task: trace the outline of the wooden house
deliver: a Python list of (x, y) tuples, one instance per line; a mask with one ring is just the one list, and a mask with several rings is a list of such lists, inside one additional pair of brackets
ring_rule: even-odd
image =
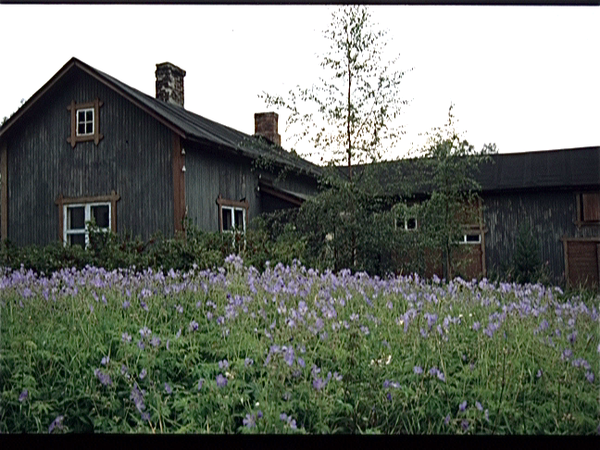
[[(498, 275), (505, 280), (514, 255), (519, 231), (522, 226), (538, 243), (540, 260), (552, 282), (574, 286), (598, 287), (600, 283), (600, 147), (581, 148), (492, 155), (491, 160), (481, 165), (475, 177), (481, 188), (477, 204), (471, 206), (475, 213), (469, 223), (464, 223), (464, 235), (460, 242), (463, 251), (459, 258), (462, 267), (457, 273), (467, 279)], [(420, 173), (420, 160), (404, 160), (401, 171)], [(428, 264), (426, 276), (439, 275), (442, 271), (439, 264)], [(427, 187), (419, 187), (415, 193), (416, 200), (424, 198), (428, 195)], [(420, 220), (406, 223), (407, 231), (418, 230)]]
[(169, 237), (184, 229), (185, 218), (206, 231), (244, 229), (252, 218), (263, 212), (299, 205), (317, 189), (318, 167), (280, 148), (280, 138), (277, 128), (277, 113), (255, 114), (256, 135), (250, 136), (185, 110), (183, 83), (185, 71), (170, 63), (156, 64), (156, 97), (149, 96), (73, 57), (0, 128), (1, 220), (1, 237), (19, 245), (45, 245), (58, 239), (67, 243), (83, 245), (89, 239), (85, 223), (93, 218), (99, 227), (121, 233), (126, 231), (146, 239), (158, 231)]

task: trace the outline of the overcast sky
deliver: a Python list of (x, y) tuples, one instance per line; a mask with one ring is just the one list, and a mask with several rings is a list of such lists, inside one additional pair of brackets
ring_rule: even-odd
[[(400, 54), (399, 69), (413, 69), (404, 78), (401, 91), (410, 104), (404, 108), (401, 120), (407, 133), (399, 147), (388, 151), (388, 157), (401, 156), (423, 143), (418, 134), (445, 123), (451, 102), (463, 135), (479, 149), (484, 143), (495, 142), (502, 153), (544, 150), (600, 145), (600, 7), (410, 6), (371, 6), (372, 17), (380, 28), (388, 30), (388, 51), (391, 58)], [(0, 119), (18, 109), (21, 99), (27, 100), (73, 56), (139, 90), (154, 96), (155, 63), (169, 61), (185, 70), (185, 109), (252, 135), (254, 131), (254, 113), (268, 110), (258, 96), (263, 91), (282, 95), (295, 86), (311, 86), (321, 74), (318, 59), (328, 47), (322, 33), (329, 23), (333, 6), (115, 5), (0, 5), (0, 10), (0, 40), (3, 44), (0, 68)], [(285, 131), (283, 111), (279, 111), (283, 146), (290, 149), (293, 145)]]

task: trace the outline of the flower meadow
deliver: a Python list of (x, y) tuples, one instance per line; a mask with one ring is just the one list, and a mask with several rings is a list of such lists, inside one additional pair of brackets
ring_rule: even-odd
[(56, 433), (79, 432), (124, 433), (305, 433), (440, 434), (600, 434), (600, 318), (597, 298), (583, 299), (552, 287), (457, 280), (423, 280), (414, 275), (380, 278), (347, 271), (319, 272), (295, 262), (290, 266), (268, 266), (261, 274), (233, 254), (220, 269), (167, 272), (99, 269), (65, 270), (45, 276), (22, 270), (0, 272), (0, 433)]

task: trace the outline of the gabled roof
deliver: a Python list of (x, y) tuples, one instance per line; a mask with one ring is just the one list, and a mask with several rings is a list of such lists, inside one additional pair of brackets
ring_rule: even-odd
[(129, 100), (185, 139), (211, 143), (225, 150), (233, 151), (247, 157), (254, 159), (264, 157), (276, 163), (293, 168), (315, 176), (321, 174), (321, 168), (299, 157), (280, 148), (266, 145), (255, 136), (251, 136), (193, 113), (179, 106), (167, 103), (145, 94), (73, 57), (0, 128), (0, 138), (15, 123), (53, 86), (70, 71), (77, 68), (90, 75)]

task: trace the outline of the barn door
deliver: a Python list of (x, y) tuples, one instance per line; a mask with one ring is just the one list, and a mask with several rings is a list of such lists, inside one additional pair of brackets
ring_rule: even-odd
[(569, 286), (574, 287), (598, 288), (600, 279), (600, 239), (596, 238), (564, 239), (565, 249), (565, 270), (567, 281)]

